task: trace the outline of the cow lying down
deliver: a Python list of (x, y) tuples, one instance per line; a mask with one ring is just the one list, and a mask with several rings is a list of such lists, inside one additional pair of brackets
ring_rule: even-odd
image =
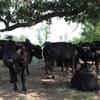
[(97, 79), (93, 72), (92, 67), (90, 64), (86, 63), (82, 65), (81, 66), (81, 67), (73, 76), (71, 80), (71, 84), (73, 88), (83, 91), (97, 91), (98, 89)]

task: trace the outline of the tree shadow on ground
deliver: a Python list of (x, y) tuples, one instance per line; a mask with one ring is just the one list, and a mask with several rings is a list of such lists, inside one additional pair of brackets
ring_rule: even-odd
[(13, 92), (11, 85), (9, 83), (9, 77), (8, 77), (9, 75), (8, 70), (6, 73), (2, 73), (0, 76), (1, 77), (2, 77), (0, 81), (0, 100), (80, 100), (81, 97), (81, 100), (99, 100), (99, 98), (100, 94), (98, 94), (91, 92), (82, 92), (75, 90), (70, 87), (70, 76), (64, 76), (58, 71), (56, 74), (56, 78), (54, 79), (45, 79), (44, 77), (45, 73), (44, 75), (43, 65), (42, 67), (41, 64), (37, 64), (39, 65), (31, 65), (30, 68), (30, 74), (28, 77), (26, 74), (26, 80), (27, 94), (24, 94), (21, 90), (21, 84), (19, 80), (18, 83), (18, 89), (20, 89), (16, 92)]

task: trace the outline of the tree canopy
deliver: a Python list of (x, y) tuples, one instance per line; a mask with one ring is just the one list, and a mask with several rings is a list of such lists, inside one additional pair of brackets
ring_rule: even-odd
[(22, 27), (30, 27), (36, 24), (45, 20), (49, 22), (52, 17), (58, 17), (62, 18), (62, 17), (67, 21), (71, 21), (81, 23), (86, 22), (84, 21), (88, 20), (93, 23), (99, 22), (100, 16), (100, 1), (98, 0), (0, 0), (0, 22), (3, 22), (5, 26), (3, 29), (1, 27), (0, 30), (1, 32), (6, 31), (10, 31), (17, 28)]
[(85, 22), (83, 26), (82, 24), (82, 30), (80, 34), (80, 37), (75, 37), (70, 41), (76, 44), (82, 42), (80, 43), (89, 42), (100, 41), (100, 24), (98, 24), (94, 25), (88, 22)]

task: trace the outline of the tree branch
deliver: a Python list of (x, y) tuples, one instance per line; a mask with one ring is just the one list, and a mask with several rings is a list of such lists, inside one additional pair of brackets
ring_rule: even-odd
[[(67, 15), (70, 16), (74, 14), (75, 15), (76, 14), (77, 16), (78, 12), (77, 11), (73, 11), (70, 13), (66, 12), (68, 11), (64, 11), (62, 12), (55, 12), (49, 13), (40, 17), (35, 20), (32, 21), (34, 22), (29, 23), (31, 22), (23, 23), (17, 23), (10, 26), (8, 25), (6, 25), (6, 28), (0, 30), (0, 32), (9, 31), (10, 31), (17, 28), (24, 27), (29, 27), (37, 24), (38, 23), (51, 18), (54, 17), (62, 17)], [(3, 20), (0, 21), (5, 22), (3, 23), (8, 24)]]
[(4, 23), (6, 27), (9, 27), (9, 23), (4, 20), (4, 19), (0, 17), (0, 21)]
[(67, 16), (68, 17), (75, 16), (75, 19), (77, 15), (78, 17), (78, 13), (79, 14), (85, 10), (86, 9), (86, 5), (84, 2), (83, 6), (84, 5), (83, 9), (82, 7), (79, 7), (73, 10), (70, 10), (70, 12), (68, 11), (57, 11), (53, 12), (43, 15), (42, 15), (36, 19), (31, 21), (32, 22), (22, 23), (17, 23), (10, 26), (9, 25), (6, 21), (5, 23), (5, 20), (2, 20), (2, 23), (3, 21), (6, 25), (6, 28), (0, 30), (1, 32), (14, 30), (14, 29), (22, 27), (30, 27), (37, 24), (38, 23), (43, 22), (41, 21), (47, 20), (54, 17), (60, 17)]

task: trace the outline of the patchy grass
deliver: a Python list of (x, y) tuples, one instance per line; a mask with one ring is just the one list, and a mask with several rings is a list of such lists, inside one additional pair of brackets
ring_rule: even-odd
[(20, 98), (19, 96), (17, 100), (25, 100), (23, 96), (20, 96)]
[(33, 58), (31, 63), (35, 65), (36, 65), (44, 60), (40, 59), (40, 60), (34, 57)]
[(71, 99), (69, 98), (73, 99), (72, 98), (75, 100), (94, 100), (94, 98), (95, 94), (88, 92), (83, 92), (76, 90), (70, 88), (72, 87), (69, 86), (65, 86), (67, 87), (63, 87), (56, 89), (56, 91), (57, 93), (66, 94), (67, 98)]

